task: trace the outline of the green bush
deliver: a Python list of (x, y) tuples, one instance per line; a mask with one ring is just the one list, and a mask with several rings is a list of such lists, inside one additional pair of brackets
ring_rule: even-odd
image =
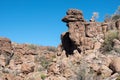
[(44, 56), (40, 56), (36, 55), (35, 58), (35, 63), (37, 63), (41, 65), (42, 67), (43, 68), (39, 69), (39, 71), (47, 69), (47, 68), (52, 61), (52, 59), (48, 59)]
[(115, 21), (119, 19), (120, 19), (120, 14), (116, 14), (112, 16), (112, 20), (116, 20)]
[(120, 80), (120, 76), (118, 76), (116, 80)]
[(31, 50), (32, 49), (36, 50), (38, 46), (33, 44), (29, 44), (28, 46)]
[(112, 20), (113, 20), (117, 21), (115, 20), (120, 19), (120, 6), (118, 6), (117, 10), (115, 12), (112, 16)]
[(44, 80), (45, 80), (46, 76), (45, 74), (41, 74), (41, 79)]
[(57, 51), (56, 47), (48, 47), (47, 50), (49, 51), (56, 52)]
[(106, 13), (104, 21), (107, 22), (111, 21), (111, 17), (112, 19), (111, 15), (107, 14)]
[(116, 30), (112, 30), (108, 31), (105, 35), (105, 40), (103, 44), (102, 50), (105, 52), (109, 52), (109, 51), (113, 50), (113, 40), (118, 38), (118, 31)]
[(77, 79), (74, 80), (97, 80), (94, 78), (98, 77), (94, 74), (96, 74), (94, 70), (91, 68), (90, 67), (88, 63), (84, 60), (81, 60), (79, 65), (76, 66), (74, 70), (77, 76)]

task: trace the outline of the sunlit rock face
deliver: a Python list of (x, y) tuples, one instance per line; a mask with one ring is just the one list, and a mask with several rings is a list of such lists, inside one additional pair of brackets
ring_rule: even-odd
[(72, 54), (74, 50), (78, 50), (78, 52), (81, 52), (79, 53), (86, 51), (84, 50), (89, 50), (94, 49), (94, 45), (95, 46), (94, 44), (98, 41), (93, 40), (96, 39), (96, 40), (101, 38), (102, 39), (104, 37), (103, 32), (102, 24), (97, 22), (86, 22), (84, 19), (82, 11), (75, 9), (71, 9), (67, 11), (66, 16), (61, 20), (66, 23), (68, 27), (68, 32), (67, 32), (63, 34), (62, 34), (61, 38), (63, 46), (63, 49), (67, 50), (66, 51), (66, 53), (71, 54)]

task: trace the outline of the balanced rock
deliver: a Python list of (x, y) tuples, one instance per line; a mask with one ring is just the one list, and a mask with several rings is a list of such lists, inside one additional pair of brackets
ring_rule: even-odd
[(72, 9), (68, 10), (66, 14), (68, 15), (66, 16), (62, 19), (62, 21), (67, 22), (72, 22), (79, 21), (83, 21), (84, 23), (83, 15), (81, 11), (76, 9)]

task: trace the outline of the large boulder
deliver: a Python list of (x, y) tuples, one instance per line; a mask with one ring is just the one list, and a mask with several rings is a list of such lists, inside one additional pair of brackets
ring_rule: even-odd
[(113, 71), (106, 66), (104, 65), (102, 65), (99, 70), (103, 78), (105, 78), (111, 76), (111, 75)]
[(114, 57), (110, 65), (110, 68), (115, 72), (120, 73), (120, 57)]
[(30, 73), (34, 71), (34, 65), (26, 63), (25, 63), (21, 65), (21, 72), (25, 74), (26, 74)]
[(120, 53), (120, 41), (118, 39), (114, 39), (113, 42), (113, 48), (116, 52)]
[(79, 10), (75, 9), (72, 9), (68, 10), (66, 14), (68, 15), (66, 16), (62, 19), (62, 21), (67, 22), (71, 22), (80, 21), (84, 21), (82, 12)]

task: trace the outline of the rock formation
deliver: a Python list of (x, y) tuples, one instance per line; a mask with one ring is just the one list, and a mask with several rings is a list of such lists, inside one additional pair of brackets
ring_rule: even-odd
[[(112, 22), (105, 22), (101, 23), (92, 21), (90, 22), (85, 21), (82, 11), (75, 9), (72, 9), (68, 10), (66, 14), (67, 14), (62, 20), (62, 21), (67, 23), (68, 31), (61, 34), (61, 44), (57, 47), (59, 48), (51, 47), (47, 47), (39, 46), (31, 44), (20, 44), (11, 42), (8, 38), (0, 38), (0, 80), (119, 80), (120, 74), (120, 24), (120, 20), (119, 20)], [(108, 50), (109, 51), (104, 51), (104, 50)]]
[[(112, 23), (106, 23), (107, 22), (99, 23), (99, 22), (87, 22), (85, 21), (82, 13), (83, 12), (75, 9), (71, 9), (67, 11), (67, 13), (66, 13), (67, 15), (62, 19), (63, 22), (66, 22), (68, 28), (68, 32), (65, 32), (61, 35), (62, 46), (64, 51), (65, 50), (67, 54), (72, 54), (74, 52), (74, 50), (78, 50), (79, 53), (81, 53), (81, 52), (84, 53), (86, 50), (92, 50), (99, 46), (99, 48), (98, 49), (102, 46), (99, 46), (99, 45), (103, 44), (104, 41), (105, 35), (107, 32), (111, 30), (115, 30), (118, 31), (118, 35), (119, 35), (119, 32), (120, 32), (119, 27), (120, 27), (120, 20), (117, 20), (116, 22), (112, 22)], [(98, 43), (99, 45), (97, 45)]]
[[(83, 16), (82, 11), (80, 11), (75, 9), (71, 9), (69, 10), (68, 10), (66, 14), (67, 14), (62, 20), (62, 21), (67, 23), (68, 28), (68, 32), (62, 34), (61, 38), (62, 42), (63, 48), (66, 52), (67, 53), (72, 54), (70, 53), (74, 53), (72, 52), (77, 49), (79, 53), (80, 52), (84, 52), (85, 50), (89, 50), (94, 49), (95, 45), (96, 42), (98, 42), (96, 43), (100, 42), (98, 40), (103, 39), (104, 38), (104, 34), (103, 34), (106, 30), (106, 25), (102, 25), (101, 23), (93, 22), (87, 22), (85, 21)], [(97, 41), (94, 41), (96, 40), (97, 40)]]

